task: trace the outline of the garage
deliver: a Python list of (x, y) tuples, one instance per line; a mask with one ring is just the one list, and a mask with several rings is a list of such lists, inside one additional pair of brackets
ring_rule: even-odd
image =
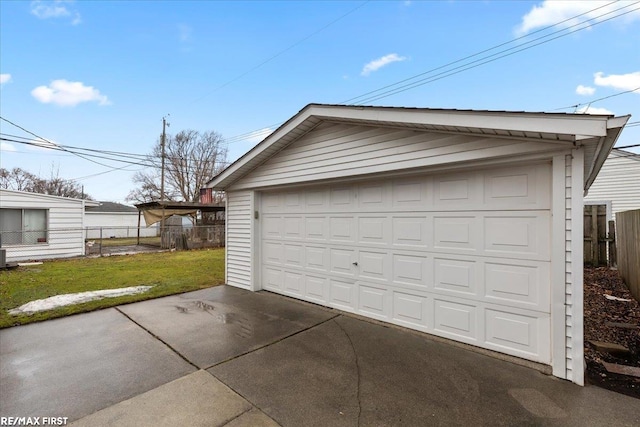
[(554, 375), (581, 384), (583, 380), (582, 330), (582, 198), (629, 117), (625, 117), (345, 106), (310, 104), (210, 182), (209, 187), (227, 192), (227, 284), (247, 289), (274, 292), (550, 366)]

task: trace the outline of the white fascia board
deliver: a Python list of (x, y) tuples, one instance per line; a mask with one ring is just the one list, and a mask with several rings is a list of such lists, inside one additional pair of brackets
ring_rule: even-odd
[(547, 113), (464, 111), (452, 110), (402, 109), (367, 107), (348, 107), (313, 105), (311, 113), (326, 120), (335, 119), (366, 120), (386, 122), (409, 123), (424, 125), (445, 126), (492, 129), (511, 131), (549, 133), (572, 135), (606, 136), (607, 130), (607, 123), (611, 116), (559, 114)]
[(627, 115), (628, 116), (615, 117), (608, 120), (607, 125), (607, 134), (601, 138), (596, 149), (596, 152), (590, 165), (589, 166), (589, 173), (584, 178), (584, 195), (586, 195), (591, 185), (595, 181), (596, 177), (613, 148), (624, 127), (631, 116)]

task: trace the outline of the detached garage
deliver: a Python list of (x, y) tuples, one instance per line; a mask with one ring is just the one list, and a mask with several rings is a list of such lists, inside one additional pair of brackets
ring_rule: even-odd
[(582, 218), (583, 192), (589, 188), (629, 117), (562, 114), (369, 107), (310, 104), (210, 182), (207, 186), (227, 192), (227, 284), (250, 290), (266, 290), (399, 325), (550, 366), (554, 375), (583, 384), (582, 251)]

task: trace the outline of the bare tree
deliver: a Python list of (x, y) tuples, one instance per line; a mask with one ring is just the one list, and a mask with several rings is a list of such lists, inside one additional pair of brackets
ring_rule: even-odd
[[(198, 201), (200, 189), (214, 176), (226, 166), (226, 160), (227, 150), (220, 135), (213, 131), (201, 133), (193, 130), (182, 130), (174, 136), (167, 134), (165, 145), (165, 199), (172, 201)], [(127, 200), (142, 203), (161, 199), (161, 164), (162, 154), (161, 141), (158, 141), (146, 160), (154, 166), (151, 170), (137, 172), (132, 179), (139, 186), (128, 194)]]
[(41, 178), (31, 173), (20, 168), (14, 168), (10, 170), (2, 168), (0, 170), (0, 188), (66, 197), (75, 198), (81, 198), (91, 200), (90, 196), (84, 193), (82, 186), (71, 180), (64, 179), (59, 176), (59, 171), (52, 170), (50, 179)]

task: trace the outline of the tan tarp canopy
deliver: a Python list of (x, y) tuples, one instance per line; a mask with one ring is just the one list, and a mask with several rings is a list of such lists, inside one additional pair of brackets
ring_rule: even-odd
[(204, 204), (189, 202), (154, 201), (135, 205), (139, 212), (143, 214), (147, 228), (148, 227), (174, 215), (186, 216), (189, 215), (196, 215), (198, 211), (207, 212), (225, 211), (225, 204)]
[(142, 213), (144, 217), (145, 221), (147, 227), (159, 222), (171, 216), (176, 215), (184, 216), (189, 215), (195, 215), (199, 210), (187, 209), (164, 209), (159, 209), (142, 210)]

